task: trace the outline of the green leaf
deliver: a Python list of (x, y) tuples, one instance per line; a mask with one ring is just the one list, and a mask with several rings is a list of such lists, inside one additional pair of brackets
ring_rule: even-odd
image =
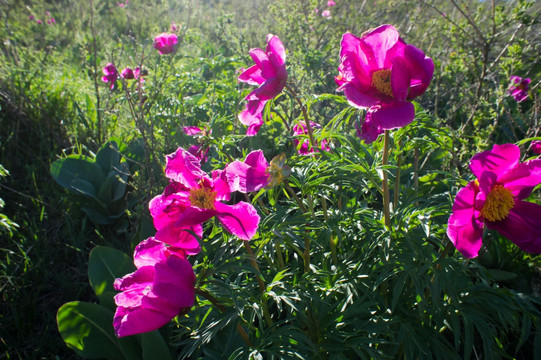
[(113, 312), (99, 305), (90, 303), (74, 301), (65, 304), (57, 311), (57, 320), (58, 328), (62, 337), (66, 344), (80, 356), (86, 358), (103, 358), (115, 360), (125, 358), (115, 335), (112, 323), (113, 319)]
[(96, 155), (96, 163), (101, 166), (104, 173), (108, 173), (110, 171), (120, 163), (121, 157), (118, 147), (117, 143), (115, 141), (111, 141), (104, 144), (100, 149)]
[(88, 275), (90, 283), (94, 291), (100, 300), (100, 304), (110, 309), (114, 309), (115, 305), (112, 297), (117, 293), (114, 289), (113, 284), (116, 278), (120, 278), (129, 273), (135, 271), (135, 267), (131, 258), (123, 252), (110, 247), (100, 246), (95, 248), (89, 254)]
[[(80, 155), (73, 155), (57, 160), (51, 164), (51, 175), (58, 184), (69, 190), (74, 191), (81, 192), (89, 196), (96, 195), (97, 193), (96, 189), (100, 188), (101, 184), (104, 180), (105, 175), (100, 166), (98, 165), (88, 157)], [(92, 185), (94, 189), (93, 191), (89, 188), (88, 183)], [(78, 180), (86, 182), (84, 185), (76, 180)]]
[(170, 360), (172, 359), (170, 351), (167, 344), (158, 330), (142, 334), (142, 343), (143, 359), (146, 360), (160, 359), (163, 360)]

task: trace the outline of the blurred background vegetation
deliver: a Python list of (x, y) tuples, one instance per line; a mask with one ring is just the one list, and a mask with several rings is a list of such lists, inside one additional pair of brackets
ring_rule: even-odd
[[(404, 145), (403, 156), (395, 153), (394, 161), (406, 164), (418, 160), (428, 169), (446, 171), (467, 179), (467, 162), (474, 153), (490, 148), (494, 143), (514, 142), (541, 135), (539, 84), (541, 70), (540, 3), (535, 1), (337, 0), (328, 18), (321, 15), (327, 1), (307, 0), (226, 0), (174, 1), (127, 0), (122, 7), (118, 0), (0, 0), (0, 227), (0, 359), (66, 359), (76, 357), (63, 343), (56, 327), (56, 310), (65, 302), (76, 299), (91, 301), (95, 298), (86, 278), (88, 253), (95, 245), (109, 245), (131, 254), (135, 245), (154, 231), (145, 204), (163, 189), (162, 169), (165, 154), (194, 142), (181, 131), (183, 126), (209, 126), (213, 129), (210, 168), (229, 157), (240, 158), (251, 148), (263, 148), (268, 159), (286, 149), (290, 137), (276, 138), (277, 126), (265, 125), (257, 139), (243, 138), (244, 129), (235, 118), (249, 89), (237, 83), (238, 69), (252, 65), (247, 50), (264, 46), (267, 33), (279, 35), (287, 50), (289, 84), (311, 105), (310, 111), (330, 135), (338, 154), (363, 162), (362, 148), (370, 156), (377, 154), (352, 143), (354, 127), (337, 126), (336, 118), (348, 125), (355, 116), (343, 101), (317, 95), (335, 93), (341, 34), (348, 32), (358, 35), (385, 22), (394, 25), (407, 43), (414, 44), (435, 60), (436, 67), (433, 82), (419, 102), (421, 116), (410, 130), (397, 134), (395, 143)], [(122, 215), (110, 223), (95, 223), (82, 208), (89, 200), (59, 186), (50, 175), (51, 164), (61, 157), (77, 154), (92, 159), (107, 140), (114, 140), (129, 167), (130, 177)], [(492, 234), (499, 248), (478, 261), (486, 268), (500, 270), (482, 278), (539, 298), (541, 283), (539, 259), (508, 249), (508, 244)], [(144, 98), (132, 99), (121, 82), (114, 91), (101, 81), (101, 68), (111, 61), (119, 68), (141, 66), (148, 72)], [(421, 180), (427, 193), (437, 191), (439, 198), (432, 211), (441, 211), (436, 232), (444, 239), (444, 227), (452, 199), (449, 190), (460, 181), (431, 173)], [(154, 36), (169, 29), (172, 22), (179, 26), (183, 39), (174, 57), (157, 56), (152, 46)], [(507, 95), (510, 75), (532, 78), (529, 100), (518, 103)], [(275, 100), (275, 107), (287, 113), (289, 100), (284, 96)], [(410, 208), (403, 208), (404, 213), (419, 222), (418, 227), (429, 226)], [(525, 354), (501, 344), (502, 351), (515, 356), (531, 355), (531, 347)], [(393, 336), (407, 340), (409, 329), (400, 327)], [(297, 188), (314, 179), (297, 174)], [(412, 204), (423, 196), (404, 189)], [(402, 176), (413, 188), (414, 176), (406, 171)], [(422, 269), (409, 268), (404, 279)], [(310, 166), (309, 161), (301, 158), (297, 166)], [(408, 349), (390, 354), (399, 359)], [(416, 137), (415, 147), (404, 144)], [(330, 310), (318, 303), (321, 313)], [(514, 302), (510, 309), (524, 309)], [(522, 152), (530, 157), (526, 143)], [(447, 212), (437, 208), (443, 203)]]

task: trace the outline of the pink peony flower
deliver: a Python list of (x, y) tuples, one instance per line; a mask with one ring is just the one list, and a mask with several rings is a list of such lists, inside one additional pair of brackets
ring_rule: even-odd
[(327, 2), (327, 6), (330, 7), (334, 6), (336, 5), (335, 1), (331, 0), (328, 0)]
[(325, 18), (329, 18), (331, 17), (331, 13), (330, 10), (326, 9), (327, 10), (323, 10), (321, 14), (321, 16)]
[[(305, 139), (299, 148), (299, 140), (294, 138), (294, 142), (296, 146), (297, 150), (300, 155), (308, 155), (316, 152), (310, 145), (309, 140)], [(299, 123), (293, 126), (293, 131), (294, 135), (304, 135), (308, 134), (305, 124)], [(331, 151), (327, 144), (327, 139), (322, 139), (320, 145), (321, 149), (325, 151)], [(313, 129), (318, 129), (322, 126), (318, 124), (311, 121), (310, 124)]]
[(40, 19), (36, 20), (36, 23), (40, 25), (42, 24), (42, 20), (38, 20)]
[(533, 152), (537, 154), (541, 154), (541, 142), (540, 140), (536, 140), (531, 142), (531, 148)]
[(470, 182), (457, 193), (453, 207), (453, 211), (448, 222), (447, 234), (457, 249), (465, 256), (469, 258), (476, 257), (482, 245), (483, 229), (485, 225), (490, 229), (496, 230), (526, 252), (541, 253), (541, 206), (533, 203), (522, 201), (530, 195), (535, 186), (541, 183), (541, 159), (531, 160), (520, 164), (520, 151), (517, 145), (512, 144), (494, 145), (492, 150), (486, 151), (475, 155), (470, 162), (470, 169), (478, 179)]
[(156, 237), (160, 236), (160, 228), (164, 229), (165, 236), (171, 233), (175, 234), (178, 229), (192, 228), (193, 232), (200, 233), (200, 224), (215, 216), (226, 230), (243, 240), (250, 240), (256, 233), (260, 218), (256, 210), (252, 205), (245, 202), (240, 202), (234, 205), (226, 205), (220, 201), (229, 200), (231, 191), (227, 182), (225, 171), (214, 171), (211, 178), (201, 170), (199, 159), (180, 147), (176, 152), (167, 156), (167, 162), (165, 172), (166, 176), (171, 179), (171, 183), (165, 190), (163, 194), (153, 199), (150, 204), (151, 212), (154, 218), (154, 222), (158, 230)]
[(527, 99), (528, 95), (528, 91), (531, 80), (528, 78), (522, 78), (518, 76), (511, 76), (510, 79), (511, 83), (508, 91), (509, 95), (513, 96), (517, 102), (521, 102)]
[(102, 77), (102, 81), (110, 84), (110, 88), (113, 89), (116, 81), (118, 78), (118, 72), (117, 68), (111, 63), (108, 63), (103, 69), (104, 76)]
[[(208, 146), (204, 147), (203, 145), (199, 144), (198, 145), (194, 145), (189, 148), (188, 151), (202, 162), (206, 162), (208, 157), (209, 148)], [(183, 128), (184, 133), (190, 136), (192, 136), (199, 140), (201, 138), (211, 134), (211, 131), (204, 130), (194, 126), (188, 126)]]
[(277, 36), (270, 34), (267, 37), (267, 46), (266, 51), (257, 48), (250, 50), (250, 55), (256, 64), (243, 71), (237, 80), (253, 85), (259, 85), (259, 87), (251, 92), (245, 99), (248, 101), (247, 107), (239, 115), (239, 120), (248, 127), (247, 135), (251, 136), (256, 134), (263, 123), (262, 118), (262, 112), (266, 102), (279, 94), (285, 86), (287, 81), (287, 73), (285, 65), (286, 55), (283, 44)]
[[(353, 106), (359, 108), (368, 108), (371, 113), (371, 124), (369, 128), (382, 130), (402, 127), (412, 122), (415, 116), (414, 107), (409, 101), (423, 94), (430, 83), (433, 75), (434, 67), (433, 61), (417, 48), (404, 42), (394, 27), (390, 25), (383, 25), (366, 33), (360, 38), (348, 33), (344, 34), (341, 43), (339, 74), (335, 79), (338, 86), (338, 91), (343, 91), (349, 103)], [(371, 135), (365, 135), (367, 143)]]
[(173, 53), (175, 49), (175, 46), (178, 42), (178, 38), (176, 34), (172, 33), (163, 33), (156, 36), (154, 40), (154, 46), (158, 51), (161, 55)]
[(135, 78), (135, 74), (133, 70), (129, 67), (126, 67), (126, 68), (122, 70), (120, 76), (124, 79), (133, 79)]
[(113, 320), (113, 325), (117, 336), (121, 337), (157, 330), (171, 320), (184, 309), (192, 307), (195, 299), (195, 277), (192, 267), (181, 250), (166, 246), (152, 237), (138, 244), (134, 253), (134, 260), (137, 270), (114, 282), (115, 289), (122, 292), (114, 296), (117, 307)]

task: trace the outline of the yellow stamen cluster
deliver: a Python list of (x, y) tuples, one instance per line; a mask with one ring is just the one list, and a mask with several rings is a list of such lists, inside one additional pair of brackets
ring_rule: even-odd
[(196, 189), (191, 189), (189, 199), (192, 206), (198, 207), (202, 209), (210, 209), (215, 210), (214, 204), (217, 196), (217, 192), (212, 190), (208, 188), (203, 187)]
[(389, 69), (376, 70), (372, 75), (372, 82), (371, 86), (375, 88), (382, 93), (388, 96), (393, 97), (393, 93), (391, 85), (391, 70)]
[(515, 203), (513, 195), (510, 190), (507, 189), (501, 185), (495, 185), (492, 189), (488, 195), (481, 211), (481, 215), (488, 221), (500, 221), (505, 219), (508, 215), (510, 210), (514, 207)]
[(265, 188), (271, 188), (283, 182), (285, 178), (286, 178), (290, 175), (291, 171), (289, 167), (285, 165), (286, 159), (286, 155), (283, 153), (274, 158), (270, 163), (270, 166), (266, 168), (265, 172), (269, 177), (269, 181)]

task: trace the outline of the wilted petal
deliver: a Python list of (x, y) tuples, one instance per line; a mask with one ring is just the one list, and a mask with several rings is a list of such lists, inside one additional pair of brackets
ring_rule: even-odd
[(536, 204), (519, 200), (515, 200), (515, 205), (510, 211), (506, 219), (496, 222), (486, 222), (487, 227), (496, 230), (515, 244), (524, 251), (537, 254), (541, 253), (541, 206)]
[(243, 240), (249, 240), (254, 236), (257, 231), (260, 218), (256, 210), (252, 205), (245, 202), (240, 202), (235, 205), (228, 205), (220, 203), (216, 203), (217, 216), (224, 228), (231, 233)]

